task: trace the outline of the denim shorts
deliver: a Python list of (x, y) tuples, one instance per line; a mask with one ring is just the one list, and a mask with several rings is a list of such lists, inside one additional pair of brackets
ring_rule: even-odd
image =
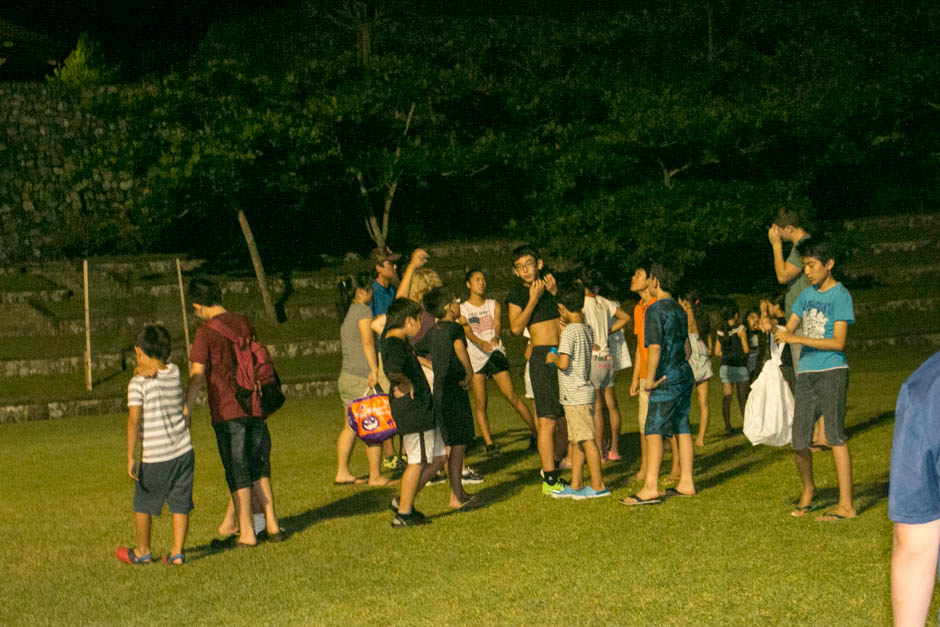
[(225, 471), (225, 478), (231, 492), (250, 487), (257, 480), (270, 476), (270, 457), (271, 441), (265, 418), (238, 418), (213, 424), (221, 460)]
[(747, 366), (742, 366), (738, 367), (734, 366), (721, 365), (719, 371), (720, 380), (725, 383), (749, 382), (749, 372)]

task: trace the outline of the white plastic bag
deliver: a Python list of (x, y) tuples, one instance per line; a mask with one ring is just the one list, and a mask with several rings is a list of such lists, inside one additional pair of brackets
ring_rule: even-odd
[(793, 395), (783, 376), (781, 369), (781, 356), (786, 344), (775, 344), (771, 337), (771, 358), (766, 361), (761, 372), (751, 386), (750, 394), (746, 403), (743, 430), (745, 435), (754, 445), (765, 444), (776, 446), (784, 446), (790, 443), (794, 406)]

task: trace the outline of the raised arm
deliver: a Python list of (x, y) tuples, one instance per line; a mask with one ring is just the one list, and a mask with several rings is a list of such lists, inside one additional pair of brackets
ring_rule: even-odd
[(400, 283), (396, 293), (396, 298), (407, 298), (409, 294), (414, 273), (417, 269), (425, 265), (430, 259), (429, 255), (424, 249), (418, 248), (413, 251), (409, 263), (404, 272)]
[(802, 269), (786, 261), (783, 254), (783, 243), (780, 231), (780, 227), (776, 225), (772, 225), (768, 232), (768, 238), (771, 244), (773, 252), (774, 271), (779, 284), (787, 284), (795, 278), (801, 273)]
[(509, 312), (510, 328), (513, 334), (520, 336), (528, 325), (535, 308), (538, 302), (545, 290), (545, 283), (540, 279), (536, 279), (529, 288), (529, 298), (525, 308), (520, 308), (517, 304), (509, 303)]

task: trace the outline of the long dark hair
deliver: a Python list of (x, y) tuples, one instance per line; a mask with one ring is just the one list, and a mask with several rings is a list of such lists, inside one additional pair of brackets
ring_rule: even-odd
[(699, 294), (694, 291), (690, 291), (684, 296), (684, 300), (686, 300), (690, 303), (695, 324), (698, 330), (699, 336), (704, 339), (710, 334), (710, 320), (709, 316), (702, 305)]
[(363, 271), (351, 276), (344, 277), (337, 282), (336, 287), (335, 306), (340, 319), (344, 318), (355, 296), (356, 289), (370, 289), (372, 284), (372, 277), (371, 273)]

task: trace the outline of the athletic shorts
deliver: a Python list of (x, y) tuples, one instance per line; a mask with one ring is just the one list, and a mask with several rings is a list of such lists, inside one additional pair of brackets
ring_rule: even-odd
[(734, 366), (721, 365), (719, 371), (720, 380), (724, 383), (748, 382), (750, 378), (747, 366), (734, 367)]
[(408, 464), (416, 464), (429, 463), (434, 459), (438, 457), (442, 457), (446, 455), (445, 445), (439, 430), (437, 427), (422, 432), (407, 434), (403, 435), (403, 450), (406, 456)]
[(367, 378), (345, 372), (341, 372), (338, 379), (338, 390), (344, 407), (348, 407), (350, 403), (360, 398), (367, 396), (368, 392)]
[(481, 369), (476, 371), (475, 374), (481, 374), (487, 377), (493, 377), (494, 375), (504, 371), (508, 371), (510, 366), (507, 357), (502, 351), (494, 350), (487, 361)]
[(798, 374), (794, 396), (794, 414), (792, 428), (791, 448), (798, 451), (810, 449), (815, 422), (820, 416), (824, 416), (824, 426), (827, 443), (831, 446), (845, 444), (846, 440), (845, 427), (846, 397), (849, 375), (848, 367), (820, 372), (806, 372)]
[(690, 391), (677, 394), (673, 399), (665, 401), (658, 401), (650, 400), (647, 415), (644, 435), (659, 435), (663, 437), (671, 437), (677, 434), (691, 434), (689, 421), (690, 403)]
[(225, 478), (231, 492), (250, 487), (257, 480), (270, 476), (270, 457), (271, 441), (265, 418), (237, 418), (212, 425), (215, 431), (220, 456), (225, 472)]
[(571, 442), (582, 442), (594, 439), (594, 409), (593, 405), (565, 405), (564, 410), (567, 427), (568, 440)]
[(536, 410), (536, 416), (540, 418), (557, 419), (565, 414), (559, 400), (559, 392), (557, 368), (552, 364), (545, 364), (545, 358), (552, 346), (543, 345), (533, 347), (530, 362), (530, 373)]
[(592, 355), (590, 376), (593, 387), (598, 390), (613, 387), (615, 383), (615, 372), (613, 368), (613, 358), (609, 353), (605, 355)]
[(164, 502), (168, 505), (169, 511), (173, 514), (188, 514), (194, 507), (192, 495), (194, 472), (194, 451), (190, 451), (170, 460), (162, 462), (140, 464), (133, 502), (135, 512), (158, 516), (162, 513)]

